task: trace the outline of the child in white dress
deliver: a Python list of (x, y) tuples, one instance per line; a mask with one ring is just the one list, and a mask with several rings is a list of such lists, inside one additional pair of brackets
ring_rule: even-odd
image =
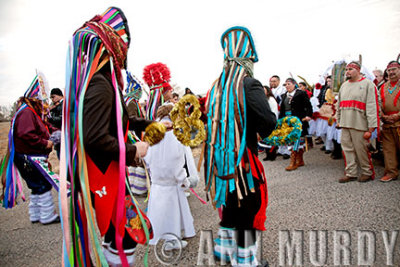
[[(185, 239), (195, 236), (195, 232), (193, 220), (188, 202), (184, 192), (184, 188), (194, 187), (198, 180), (198, 175), (190, 148), (183, 145), (176, 138), (172, 131), (167, 131), (163, 140), (159, 143), (150, 147), (146, 156), (144, 159), (149, 169), (151, 177), (151, 185), (147, 216), (152, 224), (154, 236), (150, 241), (150, 245), (155, 245), (160, 238), (168, 240), (171, 235), (164, 235), (172, 233), (181, 239), (181, 231), (183, 230)], [(165, 108), (163, 115), (168, 114), (172, 108), (172, 104), (159, 107), (159, 111)], [(187, 241), (181, 241), (181, 245), (176, 239), (171, 249), (181, 246), (186, 247)], [(168, 115), (162, 116), (156, 120), (170, 120)], [(161, 114), (158, 111), (157, 115)]]

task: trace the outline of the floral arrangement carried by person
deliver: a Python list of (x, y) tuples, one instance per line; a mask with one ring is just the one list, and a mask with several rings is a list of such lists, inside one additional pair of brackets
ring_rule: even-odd
[(302, 130), (302, 124), (299, 118), (292, 116), (287, 116), (282, 118), (277, 121), (277, 125), (274, 131), (266, 138), (263, 140), (269, 145), (274, 146), (291, 145), (297, 142), (300, 138)]

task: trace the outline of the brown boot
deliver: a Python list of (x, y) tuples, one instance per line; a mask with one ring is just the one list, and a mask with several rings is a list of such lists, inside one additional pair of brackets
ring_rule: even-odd
[(372, 180), (372, 177), (364, 174), (363, 174), (358, 178), (358, 182), (367, 182)]
[(357, 177), (353, 177), (345, 176), (339, 179), (339, 183), (346, 183), (348, 182), (357, 180)]
[(304, 150), (305, 149), (299, 149), (299, 151), (297, 153), (296, 159), (296, 163), (297, 167), (300, 167), (305, 165), (303, 158)]
[(297, 155), (298, 152), (294, 151), (291, 152), (290, 161), (290, 165), (284, 169), (287, 171), (291, 171), (297, 169), (298, 165), (297, 167), (296, 161)]

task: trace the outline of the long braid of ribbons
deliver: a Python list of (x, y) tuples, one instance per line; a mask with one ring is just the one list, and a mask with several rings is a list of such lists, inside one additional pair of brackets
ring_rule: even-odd
[[(104, 46), (100, 38), (91, 31), (87, 29), (81, 29), (76, 32), (69, 44), (66, 69), (66, 87), (64, 107), (63, 125), (64, 133), (62, 137), (62, 145), (60, 167), (60, 202), (62, 218), (63, 240), (63, 266), (91, 266), (91, 260), (89, 255), (89, 248), (93, 252), (93, 256), (96, 266), (108, 266), (107, 262), (103, 254), (98, 236), (96, 230), (96, 222), (90, 194), (84, 145), (83, 142), (83, 101), (86, 90), (92, 77), (98, 68), (100, 59), (105, 51)], [(67, 192), (67, 179), (71, 182), (71, 197), (68, 201)], [(79, 193), (75, 191), (77, 187), (82, 189)]]
[(150, 89), (150, 93), (149, 98), (147, 102), (146, 111), (146, 118), (149, 120), (155, 120), (156, 118), (156, 116), (157, 108), (163, 104), (164, 104), (164, 98), (162, 92), (162, 87), (160, 86), (153, 88)]
[(112, 82), (115, 90), (116, 98), (116, 113), (117, 129), (119, 148), (119, 167), (118, 190), (117, 198), (116, 217), (116, 226), (115, 237), (117, 249), (123, 266), (128, 266), (127, 258), (123, 250), (122, 241), (122, 237), (126, 228), (122, 228), (122, 232), (120, 232), (120, 226), (123, 220), (125, 189), (126, 162), (126, 156), (125, 151), (126, 149), (124, 140), (124, 136), (122, 126), (122, 108), (120, 96), (118, 87), (116, 82), (116, 78), (115, 71), (113, 67), (113, 61), (111, 57), (111, 62)]
[(233, 30), (223, 35), (221, 41), (225, 54), (224, 68), (220, 77), (213, 85), (209, 93), (207, 109), (207, 143), (205, 153), (205, 162), (206, 190), (210, 192), (212, 200), (214, 206), (219, 207), (225, 205), (226, 197), (226, 189), (230, 192), (237, 189), (239, 198), (241, 198), (241, 193), (238, 184), (238, 167), (243, 157), (248, 158), (246, 154), (246, 130), (247, 126), (246, 113), (246, 105), (243, 81), (245, 77), (252, 75), (252, 61), (256, 56), (251, 38), (246, 32)]
[(137, 111), (138, 117), (143, 117), (143, 114), (142, 113), (140, 104), (134, 97), (130, 96), (125, 96), (124, 99), (124, 101), (127, 107), (131, 102), (135, 103), (135, 104)]
[[(71, 53), (72, 45), (70, 40), (69, 47), (67, 52), (66, 69), (66, 88), (65, 99), (63, 107), (62, 129), (61, 140), (60, 163), (60, 176), (59, 199), (59, 207), (61, 218), (61, 226), (63, 234), (62, 255), (62, 260), (61, 262), (63, 267), (70, 267), (73, 262), (73, 253), (71, 253), (71, 237), (70, 228), (71, 222), (68, 220), (73, 217), (69, 213), (71, 204), (68, 205), (67, 188), (67, 179), (66, 177), (68, 169), (68, 165), (67, 160), (69, 152), (68, 147), (69, 143), (65, 136), (69, 136), (68, 131), (64, 131), (64, 129), (69, 129), (67, 125), (69, 124), (69, 113), (66, 112), (68, 106), (70, 102), (69, 100), (70, 96), (66, 90), (70, 88), (71, 70), (71, 61), (72, 51)], [(70, 200), (74, 199), (73, 198), (73, 182), (71, 179), (70, 183), (71, 189), (71, 195)]]
[(125, 96), (124, 99), (124, 101), (126, 105), (127, 107), (133, 99), (134, 101), (133, 97), (129, 96)]
[[(73, 148), (73, 157), (71, 161), (78, 165), (73, 169), (78, 175), (74, 181), (79, 181), (81, 189), (79, 194), (83, 201), (79, 201), (79, 196), (76, 195), (77, 199), (73, 199), (73, 204), (75, 207), (75, 224), (78, 223), (79, 225), (78, 229), (75, 229), (75, 238), (77, 238), (74, 248), (76, 257), (79, 259), (83, 258), (84, 252), (88, 250), (87, 245), (88, 247), (89, 240), (95, 249), (94, 254), (96, 262), (106, 262), (104, 255), (102, 254), (99, 239), (96, 232), (94, 212), (92, 202), (90, 195), (87, 166), (83, 141), (83, 103), (85, 92), (92, 77), (96, 70), (95, 69), (100, 58), (100, 53), (98, 53), (94, 59), (87, 66), (79, 64), (73, 68), (77, 71), (78, 78), (76, 86), (75, 105), (74, 113), (77, 118), (78, 125), (75, 125), (74, 133), (76, 137), (72, 139), (76, 142)], [(82, 226), (87, 227), (88, 233), (85, 235), (81, 235), (80, 230)], [(88, 257), (84, 264), (89, 265), (90, 258)], [(92, 51), (90, 46), (88, 53), (90, 55)], [(88, 37), (94, 39), (97, 37)], [(80, 212), (82, 208), (84, 212)]]
[(6, 176), (3, 200), (3, 205), (6, 209), (14, 207), (17, 203), (17, 198), (20, 193), (22, 198), (25, 202), (25, 197), (23, 192), (21, 178), (19, 172), (14, 163), (15, 150), (14, 141), (14, 132), (15, 120), (21, 111), (28, 107), (27, 104), (24, 103), (17, 111), (12, 120), (11, 125), (8, 136), (9, 141), (8, 144), (8, 156), (4, 157), (0, 171), (0, 176), (1, 178), (5, 169), (6, 173), (5, 177)]

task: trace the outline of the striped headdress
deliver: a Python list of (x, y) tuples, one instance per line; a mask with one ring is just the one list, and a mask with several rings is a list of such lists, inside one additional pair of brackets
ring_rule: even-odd
[[(137, 101), (139, 101), (142, 96), (143, 90), (143, 86), (142, 82), (128, 71), (126, 71), (127, 80), (127, 84), (125, 90), (125, 99), (128, 97)], [(126, 102), (125, 100), (126, 104), (129, 104)]]
[(126, 71), (127, 83), (125, 91), (124, 100), (127, 107), (132, 101), (133, 101), (137, 107), (138, 115), (139, 117), (143, 117), (139, 101), (142, 96), (143, 90), (143, 86), (144, 86), (139, 79), (130, 73), (130, 72)]
[[(62, 145), (60, 167), (60, 192), (63, 235), (63, 266), (91, 266), (93, 260), (96, 266), (108, 266), (105, 257), (102, 252), (100, 240), (96, 230), (96, 221), (89, 186), (87, 171), (87, 162), (83, 139), (83, 107), (85, 93), (94, 74), (107, 64), (110, 66), (112, 83), (115, 93), (116, 116), (119, 148), (119, 168), (118, 187), (117, 212), (113, 218), (118, 226), (122, 222), (125, 191), (125, 145), (122, 125), (118, 123), (121, 119), (121, 112), (122, 108), (119, 90), (123, 90), (123, 80), (121, 70), (126, 68), (126, 60), (130, 39), (129, 30), (125, 16), (119, 8), (110, 7), (101, 15), (96, 16), (86, 23), (74, 33), (69, 43), (66, 68), (66, 82), (63, 123), (64, 134), (62, 138)], [(122, 238), (118, 230), (116, 232), (116, 245), (122, 261), (126, 265), (126, 258), (122, 248)], [(66, 186), (67, 179), (71, 182), (71, 198), (67, 199)]]
[(29, 98), (36, 98), (40, 100), (45, 101), (49, 98), (49, 87), (46, 78), (42, 72), (37, 71), (37, 73), (30, 85), (24, 94), (24, 97)]
[(207, 137), (205, 153), (205, 165), (206, 187), (212, 198), (213, 205), (219, 207), (225, 204), (227, 190), (231, 191), (235, 189), (235, 182), (237, 182), (238, 172), (242, 168), (237, 168), (243, 159), (247, 160), (246, 137), (246, 105), (244, 87), (243, 81), (246, 76), (252, 77), (253, 73), (252, 69), (253, 63), (258, 61), (258, 59), (253, 40), (248, 29), (241, 27), (232, 27), (223, 33), (221, 39), (221, 43), (224, 53), (224, 65), (223, 70), (220, 76), (214, 83), (209, 93), (206, 105), (207, 121)]
[(146, 111), (146, 118), (150, 120), (156, 120), (156, 114), (158, 107), (164, 104), (164, 93), (169, 90), (173, 90), (169, 83), (170, 81), (170, 70), (165, 64), (161, 63), (154, 63), (156, 64), (151, 64), (145, 67), (143, 74), (143, 78), (149, 87), (150, 91), (149, 98), (147, 102)]

